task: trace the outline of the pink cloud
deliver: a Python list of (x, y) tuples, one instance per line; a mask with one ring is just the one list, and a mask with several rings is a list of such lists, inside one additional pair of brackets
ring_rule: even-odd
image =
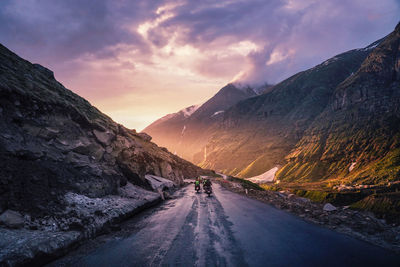
[(4, 0), (0, 6), (0, 40), (5, 45), (27, 59), (44, 65), (54, 70), (56, 77), (68, 87), (84, 97), (119, 121), (133, 128), (142, 128), (156, 117), (205, 100), (226, 83), (238, 78), (247, 83), (276, 83), (297, 72), (313, 66), (334, 55), (351, 49), (365, 46), (389, 33), (397, 23), (400, 12), (399, 3), (394, 0), (383, 1), (367, 0), (334, 0), (320, 1), (310, 0), (296, 1), (292, 0), (198, 1), (170, 1), (166, 0), (144, 1), (101, 0), (93, 1), (68, 1), (36, 0), (16, 1)]

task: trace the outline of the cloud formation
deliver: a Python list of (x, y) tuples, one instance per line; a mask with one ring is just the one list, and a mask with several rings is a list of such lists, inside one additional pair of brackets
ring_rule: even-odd
[(176, 0), (129, 1), (125, 0), (95, 0), (83, 1), (27, 0), (21, 1), (3, 0), (0, 4), (0, 42), (29, 60), (40, 63), (54, 70), (58, 79), (71, 89), (88, 99), (102, 110), (129, 127), (140, 129), (158, 117), (186, 106), (204, 101), (226, 83), (234, 80), (252, 84), (268, 82), (276, 83), (300, 71), (313, 66), (334, 55), (351, 49), (365, 46), (389, 33), (397, 23), (400, 13), (400, 3), (395, 0), (380, 1), (372, 0), (241, 0), (206, 0), (202, 1)]

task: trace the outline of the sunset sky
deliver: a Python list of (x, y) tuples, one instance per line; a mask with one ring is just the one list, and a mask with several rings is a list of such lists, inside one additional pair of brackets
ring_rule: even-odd
[(309, 68), (336, 54), (355, 48), (363, 47), (384, 36), (393, 30), (400, 18), (400, 0), (252, 0), (234, 1), (230, 0), (178, 1), (144, 0), (140, 1), (108, 0), (85, 1), (81, 0), (28, 0), (18, 1), (0, 0), (0, 43), (30, 61), (44, 65), (55, 72), (55, 77), (68, 88), (85, 98), (109, 116), (128, 127), (140, 130), (159, 117), (191, 105), (204, 102), (228, 82), (237, 81), (248, 84), (276, 83), (299, 71)]

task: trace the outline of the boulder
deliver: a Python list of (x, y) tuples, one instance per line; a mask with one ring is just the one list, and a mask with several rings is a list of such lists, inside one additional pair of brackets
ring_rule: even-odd
[(96, 130), (93, 130), (93, 133), (96, 138), (99, 142), (105, 146), (107, 146), (111, 144), (111, 140), (113, 139), (114, 135), (110, 132), (104, 132)]
[(101, 146), (95, 143), (88, 143), (88, 144), (80, 142), (73, 150), (73, 151), (82, 155), (93, 156), (96, 160), (100, 160), (102, 157), (104, 153), (104, 148)]
[(7, 227), (14, 228), (22, 228), (24, 225), (24, 219), (22, 215), (19, 212), (11, 210), (6, 210), (5, 212), (0, 215), (0, 223), (6, 225)]
[(160, 189), (163, 190), (164, 188), (168, 188), (169, 189), (173, 187), (174, 187), (174, 183), (171, 181), (167, 179), (153, 175), (145, 175), (145, 178), (152, 188), (152, 189), (156, 191)]
[(326, 203), (323, 207), (324, 212), (325, 211), (329, 211), (328, 212), (337, 210), (337, 208), (331, 204), (330, 203)]
[(136, 134), (141, 138), (146, 141), (151, 141), (152, 139), (152, 137), (146, 133), (143, 132)]

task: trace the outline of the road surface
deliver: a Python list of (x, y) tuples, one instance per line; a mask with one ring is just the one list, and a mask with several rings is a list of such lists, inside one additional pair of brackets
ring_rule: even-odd
[[(252, 199), (228, 191), (214, 184), (214, 195), (210, 197), (203, 193), (195, 194), (193, 186), (189, 186), (178, 192), (177, 198), (169, 201), (152, 211), (151, 215), (140, 217), (136, 223), (139, 228), (123, 238), (111, 239), (83, 255), (74, 257), (65, 264), (69, 266), (224, 266), (381, 266), (400, 266), (400, 256), (386, 250), (318, 226), (308, 223), (293, 215)], [(57, 261), (50, 266), (58, 266)]]

